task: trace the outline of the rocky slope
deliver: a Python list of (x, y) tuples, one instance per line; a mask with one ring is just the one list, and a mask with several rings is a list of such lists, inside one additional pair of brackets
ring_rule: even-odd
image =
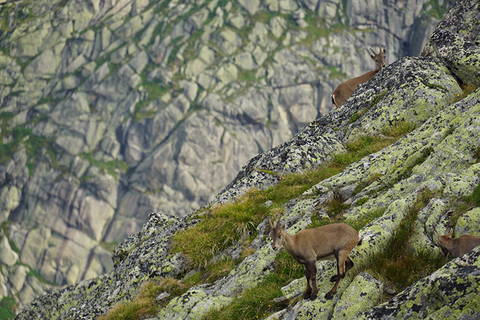
[[(310, 123), (290, 140), (251, 159), (210, 206), (187, 218), (168, 211), (152, 214), (140, 232), (121, 243), (115, 250), (113, 272), (39, 297), (19, 314), (18, 319), (91, 319), (106, 313), (105, 319), (122, 318), (129, 312), (153, 319), (214, 319), (216, 313), (225, 319), (235, 314), (240, 318), (299, 319), (475, 319), (480, 317), (480, 247), (462, 257), (447, 261), (443, 259), (437, 243), (438, 236), (450, 232), (457, 236), (464, 234), (480, 234), (480, 4), (475, 0), (459, 0), (432, 34), (421, 56), (401, 58), (385, 68), (372, 80), (360, 87), (344, 107)], [(288, 257), (272, 249), (266, 234), (267, 218), (272, 215), (279, 216), (290, 232), (332, 221), (345, 221), (358, 228), (364, 243), (353, 251), (352, 258), (356, 265), (341, 282), (338, 292), (332, 300), (325, 300), (324, 294), (330, 287), (329, 278), (336, 271), (333, 261), (317, 262), (319, 297), (312, 301), (299, 298), (305, 284), (304, 277), (294, 271), (296, 264), (286, 262)], [(232, 231), (224, 238), (208, 240), (218, 229)]]
[(148, 1), (144, 0), (88, 1), (64, 0), (0, 1), (0, 116), (2, 143), (0, 147), (0, 253), (0, 296), (27, 302), (45, 286), (70, 284), (99, 275), (111, 269), (111, 248), (128, 234), (139, 231), (149, 213), (159, 208), (181, 216), (206, 203), (229, 182), (248, 159), (285, 141), (311, 120), (330, 110), (329, 95), (335, 85), (347, 75), (358, 74), (371, 68), (365, 47), (382, 45), (387, 48), (389, 60), (419, 52), (426, 35), (443, 12), (446, 2), (411, 0), (395, 4), (382, 1), (217, 1)]

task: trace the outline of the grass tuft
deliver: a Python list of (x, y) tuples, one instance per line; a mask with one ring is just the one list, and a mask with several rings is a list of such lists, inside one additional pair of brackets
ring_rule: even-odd
[(383, 252), (371, 258), (368, 263), (365, 269), (385, 282), (394, 286), (398, 289), (403, 289), (419, 279), (433, 272), (443, 265), (446, 261), (443, 256), (434, 254), (426, 251), (416, 251), (408, 244), (412, 234), (419, 211), (425, 207), (434, 195), (430, 190), (424, 189), (418, 196), (416, 201), (398, 227), (387, 244)]
[(453, 103), (457, 102), (464, 99), (466, 97), (476, 90), (479, 87), (469, 84), (463, 84), (465, 85), (461, 85), (462, 92), (455, 95), (454, 98)]
[[(139, 293), (132, 301), (122, 302), (116, 305), (104, 315), (100, 316), (97, 320), (131, 320), (144, 319), (157, 313), (172, 297), (177, 296), (183, 293), (187, 290), (187, 286), (180, 281), (172, 278), (161, 278), (143, 283), (139, 290)], [(163, 292), (168, 292), (171, 296), (159, 302), (156, 301), (156, 297)]]
[(397, 138), (402, 136), (412, 131), (417, 127), (414, 123), (406, 121), (398, 121), (393, 125), (388, 127), (383, 130), (382, 131), (383, 134), (387, 136)]

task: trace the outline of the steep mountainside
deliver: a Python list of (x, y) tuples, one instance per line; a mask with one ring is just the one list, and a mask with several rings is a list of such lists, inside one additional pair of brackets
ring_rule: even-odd
[(0, 147), (0, 296), (27, 302), (45, 286), (71, 284), (112, 270), (111, 251), (114, 244), (140, 229), (149, 213), (161, 209), (182, 217), (212, 199), (214, 194), (226, 185), (253, 155), (283, 143), (307, 123), (329, 110), (331, 89), (347, 76), (367, 71), (372, 65), (365, 48), (385, 45), (390, 61), (400, 56), (419, 53), (426, 35), (444, 11), (444, 2), (431, 0), (385, 1), (323, 1), (301, 0), (269, 1), (247, 0), (232, 1), (84, 0), (18, 0), (0, 2), (0, 124), (2, 141)]
[[(214, 202), (189, 217), (181, 217), (169, 211), (152, 214), (140, 232), (121, 243), (113, 255), (114, 271), (101, 276), (39, 297), (19, 314), (18, 319), (91, 319), (103, 314), (101, 320), (133, 318), (172, 319), (478, 319), (480, 315), (480, 247), (457, 259), (444, 259), (438, 244), (438, 236), (451, 232), (457, 237), (463, 234), (480, 234), (480, 3), (476, 0), (459, 0), (433, 32), (420, 57), (403, 57), (385, 68), (373, 79), (360, 87), (344, 107), (310, 123), (290, 140), (251, 159), (227, 188), (219, 194)], [(314, 301), (302, 299), (305, 281), (301, 267), (286, 253), (273, 250), (268, 235), (268, 219), (273, 216), (280, 219), (290, 234), (304, 228), (339, 221), (348, 223), (360, 232), (363, 241), (350, 255), (356, 266), (346, 274), (332, 300), (325, 299), (325, 293), (331, 288), (330, 278), (336, 271), (334, 261), (317, 262), (319, 295)]]

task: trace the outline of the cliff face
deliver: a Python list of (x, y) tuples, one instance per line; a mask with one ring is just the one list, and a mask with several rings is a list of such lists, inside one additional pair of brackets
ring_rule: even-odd
[(37, 1), (0, 1), (1, 41), (0, 62), (0, 115), (2, 142), (0, 150), (0, 253), (0, 297), (13, 297), (20, 302), (29, 300), (46, 286), (71, 284), (111, 270), (111, 248), (128, 234), (138, 232), (149, 213), (160, 208), (181, 217), (212, 199), (212, 195), (225, 186), (252, 156), (284, 142), (311, 120), (329, 111), (331, 90), (346, 76), (368, 71), (370, 63), (365, 47), (386, 46), (390, 62), (403, 55), (418, 53), (430, 29), (441, 15), (446, 5), (435, 1), (414, 0), (392, 4), (382, 1), (192, 1), (156, 1), (134, 0), (102, 1)]
[[(18, 319), (90, 319), (106, 313), (105, 319), (118, 319), (130, 314), (158, 319), (258, 319), (472, 319), (480, 317), (480, 248), (450, 261), (442, 257), (437, 236), (448, 233), (480, 235), (480, 94), (478, 79), (480, 68), (480, 4), (475, 0), (463, 0), (457, 2), (433, 32), (421, 56), (401, 58), (389, 65), (370, 81), (359, 88), (345, 106), (310, 123), (290, 140), (251, 159), (211, 205), (188, 217), (180, 217), (173, 212), (153, 213), (140, 232), (123, 241), (115, 250), (113, 272), (41, 296), (19, 314)], [(307, 227), (338, 221), (347, 222), (359, 231), (364, 242), (351, 253), (355, 266), (342, 281), (335, 298), (328, 300), (323, 296), (331, 287), (329, 280), (336, 270), (334, 261), (317, 262), (319, 297), (312, 301), (300, 298), (306, 283), (297, 263), (286, 255), (271, 248), (267, 228), (269, 216), (277, 216), (291, 233)]]

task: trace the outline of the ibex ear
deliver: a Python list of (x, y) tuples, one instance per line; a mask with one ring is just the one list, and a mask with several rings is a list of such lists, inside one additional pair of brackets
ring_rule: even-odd
[(384, 55), (386, 51), (385, 48), (382, 48), (381, 51)]

